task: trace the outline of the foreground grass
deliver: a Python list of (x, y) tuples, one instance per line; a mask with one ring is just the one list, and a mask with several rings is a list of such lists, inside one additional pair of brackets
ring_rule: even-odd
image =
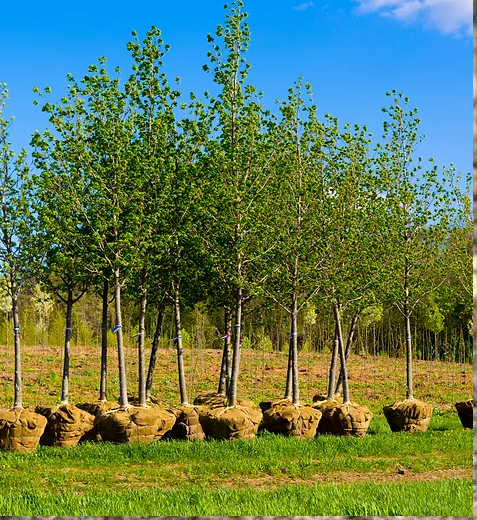
[(428, 433), (392, 434), (382, 417), (374, 418), (367, 436), (361, 439), (321, 436), (305, 441), (273, 435), (262, 431), (255, 440), (230, 442), (210, 441), (199, 443), (171, 441), (141, 445), (85, 444), (69, 449), (40, 447), (35, 455), (0, 452), (0, 516), (51, 515), (146, 515), (197, 516), (248, 515), (285, 516), (293, 515), (468, 516), (472, 510), (472, 431), (462, 429), (455, 415), (443, 414), (434, 417)]
[(46, 494), (36, 491), (31, 491), (21, 494), (10, 492), (0, 494), (0, 510), (2, 515), (15, 516), (35, 515), (82, 516), (86, 515), (99, 516), (105, 515), (120, 516), (144, 515), (191, 516), (253, 515), (276, 516), (302, 515), (323, 516), (372, 516), (472, 516), (472, 479), (432, 483), (428, 482), (380, 485), (372, 482), (361, 484), (328, 484), (305, 487), (292, 486), (270, 490), (233, 490), (224, 488), (214, 489), (195, 488), (169, 491), (157, 490), (138, 490), (99, 492), (90, 489), (82, 493), (68, 491), (63, 493)]

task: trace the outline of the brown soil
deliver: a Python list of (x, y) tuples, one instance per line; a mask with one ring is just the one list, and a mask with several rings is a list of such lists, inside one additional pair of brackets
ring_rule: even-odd
[[(405, 360), (382, 357), (375, 358), (352, 355), (349, 360), (349, 375), (352, 400), (378, 408), (402, 399), (405, 393)], [(441, 362), (415, 360), (414, 364), (415, 386), (415, 395), (440, 409), (455, 412), (454, 403), (468, 399), (472, 396), (472, 365)], [(283, 395), (285, 385), (287, 362), (287, 352), (266, 352), (243, 349), (239, 381), (239, 397), (257, 402)], [(62, 349), (58, 347), (22, 347), (24, 395), (24, 405), (53, 404), (58, 403), (60, 390), (57, 377), (61, 372)], [(99, 382), (100, 346), (72, 346), (71, 361), (70, 402), (95, 402), (98, 397), (96, 388)], [(188, 389), (191, 397), (212, 391), (216, 388), (220, 368), (221, 350), (199, 349), (184, 349)], [(326, 393), (330, 353), (318, 353), (300, 352), (300, 392), (302, 404), (311, 403), (314, 395)], [(164, 348), (158, 354), (153, 391), (153, 395), (170, 404), (178, 404), (178, 383), (175, 352)], [(13, 399), (13, 379), (14, 362), (11, 349), (1, 345), (0, 350), (0, 406), (11, 406)], [(108, 364), (108, 399), (114, 400), (118, 392), (117, 369), (117, 352), (111, 348)], [(134, 392), (137, 377), (136, 346), (126, 348), (127, 370), (130, 391)]]
[[(209, 488), (225, 487), (234, 488), (274, 489), (290, 485), (311, 486), (317, 484), (332, 483), (360, 483), (364, 482), (389, 483), (417, 482), (428, 481), (443, 481), (451, 479), (472, 479), (472, 468), (440, 469), (435, 471), (417, 472), (407, 470), (403, 471), (397, 466), (387, 471), (369, 473), (350, 471), (343, 471), (315, 474), (307, 478), (292, 477), (285, 474), (281, 475), (269, 475), (257, 477), (238, 477), (208, 479), (205, 483), (201, 481), (202, 485)], [(165, 490), (175, 489), (161, 479), (154, 478), (148, 479), (139, 479), (135, 473), (125, 472), (116, 475), (117, 479), (114, 483), (115, 487), (126, 489), (133, 485), (136, 490), (160, 487)], [(81, 475), (71, 484), (80, 488), (89, 484)], [(183, 479), (192, 481), (196, 479), (183, 472)], [(67, 468), (60, 470), (66, 472)]]
[[(365, 482), (394, 483), (420, 481), (438, 481), (447, 480), (451, 478), (458, 478), (467, 479), (472, 477), (472, 468), (466, 469), (443, 469), (433, 472), (432, 471), (419, 473), (407, 470), (402, 474), (397, 471), (390, 472), (373, 472), (372, 474), (355, 472), (334, 472), (326, 474), (316, 474), (307, 479), (298, 478), (283, 476), (271, 476), (241, 479), (241, 486), (245, 487), (262, 488), (270, 489), (292, 484), (304, 486), (330, 482), (349, 483)], [(221, 486), (236, 487), (237, 481), (233, 479), (220, 480)]]

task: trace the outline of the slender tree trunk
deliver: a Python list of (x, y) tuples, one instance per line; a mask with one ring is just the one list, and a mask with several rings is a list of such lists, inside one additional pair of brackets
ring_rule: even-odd
[(104, 280), (103, 284), (102, 303), (102, 320), (101, 343), (101, 364), (100, 387), (99, 399), (104, 402), (107, 398), (107, 364), (108, 324), (108, 308), (109, 288), (109, 284), (108, 280)]
[[(243, 295), (241, 286), (238, 286), (236, 293), (235, 320), (235, 327), (233, 355), (231, 379), (228, 395), (228, 406), (231, 407), (236, 406), (237, 396), (237, 388), (238, 380), (241, 349), (241, 338), (242, 316)], [(240, 273), (240, 267), (239, 269), (239, 275)]]
[(12, 305), (14, 341), (15, 372), (14, 375), (14, 408), (22, 408), (22, 388), (21, 365), (20, 336), (19, 318), (18, 299), (18, 295), (15, 290), (12, 290)]
[(120, 272), (119, 268), (115, 268), (114, 272), (115, 284), (115, 304), (116, 324), (113, 330), (115, 330), (117, 337), (118, 363), (119, 373), (119, 384), (120, 388), (119, 397), (119, 404), (121, 409), (128, 408), (127, 383), (125, 361), (123, 342), (122, 326), (121, 303), (121, 295)]
[(230, 352), (231, 338), (232, 314), (229, 307), (225, 307), (224, 310), (224, 343), (219, 381), (217, 393), (225, 395), (227, 394), (230, 382), (230, 375), (231, 367), (230, 358), (231, 360)]
[(69, 286), (66, 305), (66, 323), (65, 332), (64, 355), (61, 396), (61, 404), (68, 404), (69, 396), (69, 380), (70, 358), (70, 346), (72, 326), (73, 291), (72, 287)]
[(298, 352), (297, 329), (297, 317), (298, 313), (297, 296), (296, 288), (294, 288), (292, 296), (291, 330), (290, 335), (290, 345), (292, 352), (292, 367), (291, 371), (292, 377), (292, 401), (295, 405), (299, 404), (299, 392), (298, 369), (298, 363), (297, 356)]
[(406, 339), (406, 363), (407, 385), (407, 399), (413, 399), (413, 383), (412, 360), (412, 348), (411, 331), (410, 320), (409, 297), (409, 288), (408, 284), (409, 278), (409, 268), (406, 264), (404, 275), (404, 294), (405, 298), (404, 303), (404, 316)]
[(287, 372), (286, 385), (285, 394), (284, 398), (287, 399), (292, 400), (292, 375), (293, 359), (293, 355), (292, 338), (290, 334), (289, 343), (289, 347), (287, 367)]
[(146, 407), (146, 388), (145, 365), (145, 324), (147, 301), (146, 291), (144, 289), (143, 292), (140, 303), (139, 327), (138, 342), (138, 358), (139, 380), (138, 396), (139, 406)]
[(163, 299), (159, 308), (158, 313), (154, 335), (153, 339), (146, 382), (146, 399), (150, 398), (153, 380), (155, 365), (157, 357), (157, 351), (158, 347), (159, 339), (162, 333), (162, 328), (165, 309), (165, 303)]
[(333, 399), (335, 394), (335, 388), (336, 374), (337, 362), (339, 347), (339, 338), (337, 326), (335, 324), (335, 332), (334, 343), (331, 360), (329, 373), (328, 386), (328, 391), (327, 395), (328, 399)]
[(176, 336), (175, 341), (177, 352), (178, 373), (179, 377), (179, 384), (181, 404), (188, 404), (188, 399), (186, 387), (182, 342), (181, 329), (180, 301), (179, 286), (179, 282), (173, 282), (174, 300), (174, 310), (175, 320)]
[(341, 320), (340, 312), (338, 304), (334, 304), (333, 308), (336, 322), (336, 327), (338, 336), (339, 352), (340, 356), (341, 370), (343, 374), (343, 404), (350, 404), (349, 388), (348, 384), (347, 365), (344, 348), (342, 335)]
[[(350, 326), (350, 329), (348, 335), (346, 347), (345, 352), (345, 359), (348, 360), (351, 349), (351, 347), (353, 340), (357, 322), (359, 317), (360, 311), (357, 311), (353, 316)], [(339, 375), (339, 376), (335, 391), (335, 394), (341, 392), (343, 384), (343, 373), (341, 369)]]

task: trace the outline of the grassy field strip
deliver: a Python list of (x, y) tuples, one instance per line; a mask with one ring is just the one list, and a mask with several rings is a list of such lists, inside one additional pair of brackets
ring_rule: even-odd
[(103, 467), (85, 467), (77, 462), (68, 467), (35, 467), (33, 478), (29, 471), (4, 471), (0, 479), (1, 490), (15, 490), (20, 485), (38, 486), (39, 490), (45, 485), (53, 492), (68, 488), (74, 489), (85, 484), (95, 485), (95, 489), (107, 491), (112, 486), (135, 485), (139, 487), (155, 485), (165, 488), (176, 488), (184, 485), (184, 481), (191, 485), (219, 485), (226, 481), (235, 481), (237, 487), (255, 487), (259, 478), (274, 477), (274, 486), (283, 485), (294, 479), (300, 479), (304, 485), (307, 481), (352, 480), (376, 478), (382, 481), (397, 475), (399, 480), (411, 477), (427, 479), (431, 473), (441, 479), (446, 471), (452, 476), (452, 471), (461, 476), (470, 478), (472, 474), (468, 453), (451, 453), (437, 452), (419, 457), (403, 456), (363, 459), (357, 456), (340, 456), (331, 460), (293, 459), (287, 456), (277, 462), (245, 460), (238, 465), (217, 462), (192, 461), (166, 465), (153, 461), (145, 461), (140, 464), (125, 463), (108, 465)]
[(135, 478), (139, 480), (159, 479), (172, 488), (184, 479), (214, 482), (234, 477), (249, 478), (272, 476), (277, 477), (308, 478), (314, 475), (325, 475), (335, 472), (347, 471), (373, 474), (385, 472), (391, 474), (401, 470), (419, 473), (449, 469), (472, 469), (472, 434), (470, 430), (457, 429), (448, 431), (430, 430), (423, 434), (371, 434), (361, 439), (323, 436), (307, 441), (281, 437), (262, 431), (254, 441), (185, 443), (178, 441), (160, 442), (144, 445), (114, 445), (107, 443), (86, 443), (70, 449), (40, 447), (35, 455), (23, 455), (5, 452), (0, 454), (0, 483), (2, 489), (11, 489), (47, 479), (50, 486), (65, 486), (82, 472), (89, 474), (88, 480), (101, 487), (117, 480), (117, 475), (127, 474), (124, 479)]
[(253, 441), (240, 440), (232, 442), (211, 441), (201, 442), (162, 441), (140, 445), (134, 444), (86, 443), (70, 449), (40, 447), (34, 455), (0, 452), (0, 516), (92, 515), (199, 516), (245, 515), (286, 516), (292, 515), (367, 516), (469, 516), (472, 511), (472, 431), (463, 429), (454, 415), (437, 413), (428, 432), (391, 434), (383, 418), (374, 420), (368, 434), (363, 439), (329, 436), (319, 436), (310, 440), (287, 438), (262, 431)]
[(213, 490), (197, 487), (174, 491), (166, 491), (157, 489), (120, 491), (116, 490), (99, 491), (86, 488), (81, 492), (43, 493), (34, 491), (16, 492), (5, 492), (0, 495), (0, 513), (6, 516), (47, 515), (100, 516), (164, 515), (171, 516), (220, 516), (224, 515), (237, 516), (247, 515), (282, 516), (294, 515), (331, 516), (472, 516), (472, 480), (453, 479), (439, 482), (411, 482), (399, 484), (365, 483), (343, 484), (330, 483), (305, 487), (293, 485), (270, 490), (237, 490), (221, 487)]

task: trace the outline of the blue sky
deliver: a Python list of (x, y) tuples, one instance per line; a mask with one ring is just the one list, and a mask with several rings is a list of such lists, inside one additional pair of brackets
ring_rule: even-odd
[[(384, 92), (394, 89), (404, 92), (419, 109), (425, 138), (420, 153), (423, 157), (434, 157), (439, 165), (453, 163), (463, 173), (471, 171), (472, 149), (471, 91), (472, 57), (472, 0), (245, 0), (245, 9), (249, 14), (252, 38), (248, 59), (252, 66), (250, 81), (265, 93), (265, 102), (271, 109), (276, 98), (285, 99), (287, 87), (301, 74), (313, 85), (316, 103), (322, 113), (328, 112), (345, 122), (366, 124), (376, 136), (381, 135), (382, 119), (381, 107), (388, 102)], [(78, 79), (86, 73), (88, 65), (104, 54), (111, 68), (119, 65), (126, 74), (130, 65), (126, 44), (134, 28), (142, 37), (152, 24), (162, 29), (164, 40), (172, 46), (164, 67), (171, 79), (180, 75), (182, 91), (200, 93), (211, 87), (211, 77), (202, 71), (209, 47), (205, 36), (224, 20), (223, 0), (144, 0), (137, 2), (86, 0), (77, 3), (52, 0), (46, 4), (27, 0), (20, 2), (4, 0), (0, 15), (0, 80), (9, 84), (10, 98), (6, 113), (16, 118), (11, 128), (11, 140), (16, 148), (27, 145), (32, 131), (47, 127), (47, 119), (33, 104), (32, 86), (53, 88), (52, 99), (59, 99), (66, 91), (66, 75), (69, 71)]]

